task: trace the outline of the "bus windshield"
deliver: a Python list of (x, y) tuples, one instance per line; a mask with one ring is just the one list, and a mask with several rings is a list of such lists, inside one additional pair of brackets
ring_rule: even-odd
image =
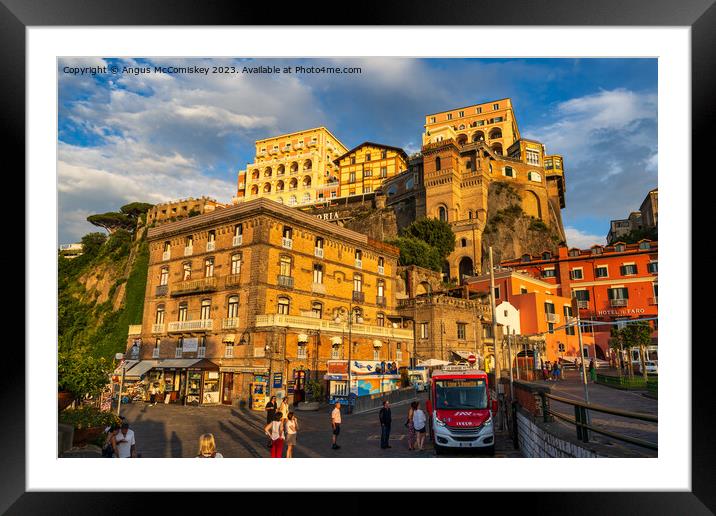
[(486, 409), (488, 405), (486, 379), (452, 379), (450, 380), (436, 380), (435, 384), (436, 400), (436, 409)]

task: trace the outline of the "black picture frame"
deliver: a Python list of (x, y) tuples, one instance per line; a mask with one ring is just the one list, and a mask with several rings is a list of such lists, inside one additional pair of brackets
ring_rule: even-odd
[[(716, 67), (716, 7), (711, 0), (652, 1), (630, 0), (605, 0), (586, 2), (571, 0), (525, 0), (500, 2), (499, 8), (472, 1), (420, 2), (400, 0), (388, 2), (356, 2), (350, 6), (352, 16), (331, 21), (331, 25), (342, 25), (348, 20), (358, 25), (408, 25), (681, 26), (691, 27), (692, 115), (692, 157), (705, 164), (716, 110), (714, 71)], [(125, 0), (121, 2), (70, 0), (0, 0), (0, 61), (2, 73), (0, 103), (3, 122), (0, 126), (8, 155), (15, 155), (17, 171), (25, 167), (25, 86), (26, 28), (32, 26), (145, 25), (277, 25), (301, 23), (314, 24), (320, 3), (312, 9), (278, 10), (267, 17), (263, 4), (244, 2), (193, 2), (189, 0)], [(486, 497), (495, 498), (505, 508), (543, 511), (553, 514), (711, 514), (716, 508), (716, 450), (713, 419), (714, 389), (709, 373), (716, 358), (713, 345), (707, 339), (697, 352), (692, 351), (692, 455), (691, 492), (551, 493), (511, 493), (507, 502), (504, 494), (480, 494), (472, 508), (489, 507)], [(0, 510), (9, 514), (63, 514), (151, 512), (184, 503), (188, 495), (184, 493), (168, 493), (164, 496), (116, 493), (25, 493), (25, 356), (17, 352), (6, 366), (0, 391), (4, 438), (0, 444), (0, 460), (3, 465), (0, 486)], [(683, 346), (690, 346), (692, 321), (682, 321), (685, 326)], [(687, 407), (670, 407), (665, 417), (681, 417)], [(121, 478), (107, 478), (108, 487), (121, 485)], [(46, 438), (55, 439), (54, 429), (49, 424)], [(211, 504), (215, 504), (220, 493), (213, 493)], [(682, 170), (683, 177), (691, 177), (690, 170)], [(691, 253), (684, 252), (685, 259), (691, 259)]]

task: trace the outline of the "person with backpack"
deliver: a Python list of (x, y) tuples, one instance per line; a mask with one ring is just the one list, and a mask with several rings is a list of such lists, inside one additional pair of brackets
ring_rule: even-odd
[(391, 410), (389, 406), (389, 402), (387, 400), (383, 402), (383, 406), (379, 413), (379, 419), (381, 426), (381, 449), (392, 448), (389, 444), (389, 440), (391, 425), (392, 421)]
[(276, 412), (274, 416), (274, 420), (266, 425), (264, 429), (265, 433), (271, 441), (271, 458), (282, 458), (284, 439), (284, 430), (282, 420), (282, 416), (280, 412)]
[(199, 449), (197, 457), (200, 458), (223, 458), (222, 454), (217, 452), (216, 449), (215, 439), (212, 433), (201, 434), (199, 441)]

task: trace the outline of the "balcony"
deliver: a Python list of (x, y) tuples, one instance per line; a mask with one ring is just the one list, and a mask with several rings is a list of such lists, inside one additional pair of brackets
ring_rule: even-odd
[(546, 319), (548, 323), (559, 323), (560, 319), (560, 318), (559, 314), (556, 314), (547, 312), (545, 315), (546, 315)]
[(287, 249), (292, 249), (292, 239), (290, 238), (283, 237), (282, 240), (282, 247), (286, 248)]
[(318, 141), (312, 140), (307, 143), (307, 147), (313, 147), (317, 146), (317, 142)]
[(198, 347), (197, 352), (197, 358), (205, 358), (206, 352), (206, 347)]
[(232, 242), (233, 246), (241, 246), (242, 244), (242, 235), (235, 235)]
[(213, 277), (204, 278), (193, 280), (184, 281), (176, 285), (175, 289), (172, 290), (171, 295), (172, 297), (205, 292), (212, 292), (217, 290), (217, 278), (212, 276)]
[(233, 358), (234, 356), (234, 346), (232, 345), (227, 345), (225, 348), (225, 353), (224, 357), (227, 358)]
[(156, 323), (152, 325), (152, 329), (151, 330), (152, 334), (160, 334), (164, 333), (165, 329), (165, 327), (164, 323)]
[(164, 251), (162, 255), (162, 261), (166, 261), (170, 260), (171, 256), (171, 252), (168, 250), (166, 251)]
[(654, 298), (649, 298), (648, 303), (653, 306), (658, 305), (658, 297), (652, 297)]
[(239, 327), (239, 318), (224, 318), (222, 321), (222, 329), (234, 329)]
[(158, 297), (162, 297), (167, 295), (168, 293), (168, 285), (160, 285), (156, 287), (155, 292), (155, 296)]
[(378, 274), (383, 275), (384, 275), (384, 266), (378, 266)]
[(323, 294), (327, 293), (326, 292), (326, 288), (324, 284), (320, 283), (312, 283), (312, 293)]
[(182, 333), (187, 332), (210, 331), (213, 329), (213, 319), (198, 319), (200, 320), (177, 321), (168, 323), (168, 333)]
[(352, 301), (355, 302), (359, 303), (363, 303), (365, 298), (364, 292), (360, 291), (353, 291), (352, 296)]
[(360, 259), (355, 259), (355, 261), (354, 263), (356, 268), (362, 269), (362, 260)]
[(385, 296), (377, 296), (376, 299), (376, 304), (380, 306), (385, 307), (386, 305), (386, 300)]
[(300, 142), (295, 145), (295, 149), (297, 149), (298, 150), (303, 148), (304, 146), (304, 144)]
[(184, 249), (184, 256), (191, 256), (193, 253), (193, 246), (186, 246)]
[(238, 274), (231, 274), (225, 277), (225, 287), (227, 288), (239, 285), (240, 283), (240, 273), (236, 273)]
[(628, 303), (628, 299), (610, 299), (610, 306), (613, 307), (626, 307)]
[(140, 325), (129, 325), (128, 332), (128, 336), (137, 336), (141, 335), (142, 327), (141, 323)]
[(413, 331), (409, 329), (376, 326), (356, 323), (340, 322), (312, 317), (282, 315), (278, 314), (256, 315), (256, 327), (283, 327), (299, 329), (310, 329), (333, 332), (340, 334), (345, 332), (347, 336), (349, 325), (353, 335), (361, 335), (373, 337), (382, 337), (390, 339), (395, 339), (408, 340), (413, 339)]
[(155, 358), (159, 358), (160, 349), (155, 347), (152, 351), (152, 358), (157, 359)]
[(271, 149), (269, 152), (270, 155), (277, 155), (279, 152), (279, 150), (277, 149)]
[(314, 247), (314, 256), (315, 256), (319, 258), (324, 258), (324, 250), (325, 249), (316, 247), (315, 249)]
[(281, 286), (289, 288), (293, 288), (294, 284), (294, 278), (290, 276), (278, 275), (277, 280), (279, 286)]
[(589, 301), (587, 300), (577, 300), (577, 305), (579, 309), (588, 309), (589, 307)]
[(206, 250), (207, 252), (211, 252), (215, 250), (215, 241), (209, 241), (208, 243), (207, 241)]

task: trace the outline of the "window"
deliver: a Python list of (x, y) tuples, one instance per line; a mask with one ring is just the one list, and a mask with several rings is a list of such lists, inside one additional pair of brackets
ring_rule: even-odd
[(155, 342), (155, 346), (152, 353), (152, 358), (159, 358), (160, 354), (160, 351), (161, 339), (157, 338)]
[(205, 259), (205, 266), (204, 273), (206, 278), (212, 277), (214, 274), (214, 258), (213, 257)]
[(373, 351), (373, 360), (376, 361), (380, 360), (380, 348), (374, 348)]
[(163, 251), (166, 252), (170, 252), (171, 246), (170, 242), (169, 241), (165, 241)]
[[(572, 316), (572, 310), (571, 306), (567, 305), (564, 305), (563, 310), (565, 317), (565, 322), (567, 322)], [(567, 326), (565, 329), (565, 333), (568, 335), (575, 335), (576, 331), (576, 326)]]
[(499, 286), (494, 288), (494, 295), (495, 299), (499, 299), (500, 297), (500, 288)]
[(387, 150), (382, 150), (381, 153), (381, 159), (387, 159)]
[(494, 105), (493, 103), (493, 110), (498, 110), (499, 108), (499, 103), (495, 103)]
[(354, 289), (353, 287), (354, 292), (362, 292), (362, 276), (359, 274), (354, 274)]
[(436, 171), (439, 170), (441, 170), (441, 162), (440, 157), (436, 157), (435, 162), (435, 167)]
[(188, 305), (186, 302), (182, 302), (179, 306), (178, 317), (178, 321), (185, 321), (187, 320), (188, 312)]
[(313, 283), (318, 284), (322, 284), (323, 282), (323, 266), (320, 264), (314, 264), (313, 267)]
[(555, 277), (555, 269), (546, 269), (542, 271), (542, 277)]
[(364, 171), (364, 177), (372, 177), (372, 170), (370, 168), (366, 168)]
[(381, 327), (384, 327), (385, 325), (385, 317), (383, 313), (378, 313), (377, 316), (377, 325)]
[(239, 296), (230, 296), (228, 300), (227, 318), (238, 318), (239, 302)]
[(355, 164), (356, 162), (356, 158), (355, 156), (351, 156), (350, 159), (350, 164)]
[(380, 274), (384, 274), (384, 259), (383, 257), (379, 257), (378, 260), (378, 273)]
[(514, 178), (515, 176), (515, 174), (513, 168), (508, 166), (504, 168), (504, 174), (505, 176)]
[(180, 337), (177, 343), (175, 351), (175, 357), (179, 359), (182, 355), (183, 349), (183, 337)]
[(601, 278), (608, 277), (608, 267), (606, 266), (597, 266), (595, 270), (595, 275), (597, 278)]
[(641, 250), (650, 249), (650, 244), (648, 241), (644, 241), (644, 242), (639, 243), (639, 249)]
[(168, 267), (163, 267), (161, 268), (160, 277), (160, 285), (167, 285), (168, 283), (169, 269)]
[(323, 307), (322, 303), (318, 302), (313, 302), (312, 305), (311, 310), (313, 314), (314, 314), (316, 318), (322, 318)]
[(548, 322), (548, 333), (553, 334), (554, 332), (554, 323)]
[(637, 266), (634, 264), (625, 264), (621, 266), (621, 274), (624, 275), (633, 275), (637, 274)]
[(353, 171), (349, 173), (349, 183), (353, 183), (356, 182), (356, 173), (357, 172)]
[(459, 111), (458, 116), (460, 117), (464, 117), (465, 115), (464, 116), (464, 111)]
[(156, 310), (155, 323), (156, 324), (162, 324), (164, 323), (165, 311), (165, 306), (163, 305), (158, 305)]
[(382, 280), (378, 280), (377, 285), (377, 296), (380, 297), (384, 297), (385, 295), (385, 282)]
[(242, 258), (241, 254), (238, 253), (231, 256), (231, 275), (240, 274), (241, 270), (241, 266)]
[(596, 246), (592, 248), (592, 254), (597, 255), (602, 254), (603, 250), (602, 247), (598, 246)]
[(429, 338), (428, 337), (428, 324), (430, 324), (426, 322), (422, 322), (421, 324), (420, 322), (420, 338), (425, 339)]
[(193, 246), (193, 236), (191, 235), (186, 238), (185, 247), (190, 248), (194, 247)]
[(535, 182), (541, 182), (541, 176), (540, 174), (536, 172), (531, 171), (529, 172), (528, 173), (528, 180)]
[(366, 153), (365, 156), (365, 160), (366, 162), (371, 161), (371, 155), (370, 153)]
[(582, 289), (578, 290), (574, 290), (573, 293), (574, 297), (579, 301), (589, 301), (590, 297), (589, 295), (589, 291), (585, 289)]
[(628, 289), (624, 287), (618, 287), (614, 288), (608, 288), (608, 300), (617, 300), (628, 299)]
[(448, 113), (447, 116), (447, 120), (452, 120), (453, 117), (452, 113)]
[(430, 117), (430, 123), (436, 123), (436, 117)]
[(380, 170), (380, 178), (386, 178), (387, 176), (387, 167), (381, 167)]
[(283, 315), (288, 315), (290, 310), (290, 302), (289, 298), (285, 297), (279, 297), (278, 299), (277, 310), (278, 314)]
[(461, 242), (461, 247), (467, 247), (467, 240), (466, 238), (462, 238), (460, 242)]
[(569, 256), (572, 257), (576, 257), (580, 256), (580, 251), (577, 249), (573, 249), (569, 251)]
[(481, 107), (477, 107), (476, 110), (476, 114), (480, 114), (482, 113), (482, 109)]
[(279, 274), (282, 276), (291, 276), (291, 268), (292, 262), (291, 257), (283, 255), (280, 258), (280, 270)]
[(211, 300), (209, 299), (204, 299), (201, 303), (201, 315), (200, 319), (202, 320), (206, 320), (210, 319)]
[(520, 293), (523, 294), (527, 294), (528, 292), (527, 288), (523, 287), (520, 288)]
[(572, 269), (572, 270), (570, 275), (572, 280), (576, 280), (583, 279), (583, 271), (581, 268), (577, 269)]
[(626, 247), (624, 244), (617, 244), (615, 247), (615, 251), (617, 252), (621, 252), (625, 251)]
[(554, 305), (552, 302), (546, 302), (545, 301), (544, 306), (545, 313), (550, 314), (555, 314), (555, 310)]
[(447, 222), (448, 220), (447, 209), (443, 206), (438, 207), (438, 217), (440, 221)]
[(658, 262), (654, 261), (650, 262), (649, 262), (647, 266), (647, 269), (649, 273), (657, 273), (658, 271)]
[(183, 280), (185, 281), (190, 279), (191, 277), (191, 263), (186, 261), (183, 265)]
[(465, 340), (466, 338), (466, 323), (462, 323), (458, 322), (457, 325), (457, 338), (461, 340)]

